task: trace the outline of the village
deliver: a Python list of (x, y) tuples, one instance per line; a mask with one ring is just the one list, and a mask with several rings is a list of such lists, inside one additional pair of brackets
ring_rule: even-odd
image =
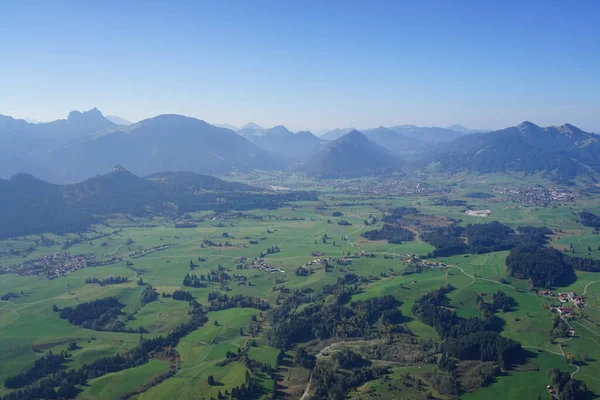
[[(549, 290), (541, 290), (536, 293), (540, 296), (547, 297), (555, 297), (562, 304), (571, 303), (577, 308), (583, 308), (586, 304), (584, 296), (578, 295), (573, 292), (560, 292), (555, 295), (553, 291)], [(573, 307), (559, 306), (554, 306), (552, 305), (548, 307), (551, 312), (558, 313), (561, 317), (569, 319), (575, 316)]]
[(25, 276), (34, 276), (44, 275), (49, 279), (53, 279), (89, 266), (96, 263), (96, 259), (95, 254), (71, 254), (64, 252), (59, 252), (24, 262), (20, 267), (19, 274)]
[(506, 186), (496, 186), (492, 188), (492, 192), (504, 195), (507, 201), (543, 207), (547, 207), (554, 203), (560, 203), (571, 202), (580, 197), (580, 196), (565, 190), (559, 190), (555, 188), (547, 188), (539, 186), (525, 186), (518, 188)]

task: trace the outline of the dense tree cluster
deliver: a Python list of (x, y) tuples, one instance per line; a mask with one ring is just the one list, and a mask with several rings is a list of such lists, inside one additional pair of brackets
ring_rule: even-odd
[(100, 279), (93, 277), (89, 277), (85, 279), (85, 283), (88, 284), (98, 284), (101, 286), (111, 285), (125, 283), (129, 281), (129, 278), (124, 276), (113, 276), (109, 277)]
[(554, 339), (561, 338), (565, 338), (570, 336), (570, 330), (569, 326), (563, 319), (558, 316), (555, 316), (552, 326), (549, 332), (549, 336)]
[(190, 292), (182, 290), (175, 290), (172, 295), (173, 300), (188, 301), (192, 301), (194, 298), (192, 294)]
[(296, 269), (295, 274), (297, 276), (306, 276), (310, 275), (310, 270), (307, 268), (303, 266), (300, 266)]
[(495, 221), (485, 224), (470, 224), (465, 227), (464, 232), (467, 239), (468, 251), (473, 254), (482, 254), (497, 251), (507, 250), (515, 246), (519, 241), (513, 230), (507, 226)]
[(0, 300), (7, 301), (11, 299), (12, 298), (17, 298), (21, 297), (16, 293), (12, 292), (8, 292), (0, 296)]
[(22, 388), (33, 383), (37, 380), (65, 368), (64, 364), (72, 355), (63, 350), (61, 353), (55, 354), (50, 351), (47, 354), (37, 359), (34, 363), (34, 365), (18, 375), (7, 378), (4, 385), (7, 389), (13, 389)]
[(433, 327), (444, 340), (442, 344), (442, 351), (453, 357), (464, 360), (496, 361), (505, 369), (519, 355), (521, 348), (520, 344), (510, 339), (505, 338), (492, 329), (492, 321), (476, 318), (462, 319), (449, 309), (449, 299), (445, 295), (454, 289), (450, 286), (445, 286), (426, 294), (417, 300), (413, 307), (413, 314), (424, 323)]
[(467, 252), (467, 246), (463, 238), (463, 228), (456, 224), (443, 227), (440, 227), (420, 233), (420, 238), (424, 241), (435, 247), (435, 248), (430, 254), (430, 256), (437, 257), (446, 257)]
[[(275, 311), (271, 316), (271, 327), (267, 334), (268, 341), (271, 345), (281, 348), (287, 348), (296, 343), (306, 342), (315, 339), (362, 337), (377, 337), (381, 333), (373, 326), (382, 316), (384, 312), (396, 309), (399, 303), (394, 297), (389, 295), (371, 298), (364, 301), (355, 301), (346, 306), (346, 302), (353, 290), (344, 290), (343, 284), (338, 284), (333, 299), (328, 301), (320, 300), (313, 302), (300, 311), (293, 312), (284, 303), (284, 310), (290, 310), (288, 313)], [(396, 322), (401, 319), (400, 311), (396, 310), (392, 314), (388, 314), (385, 323)], [(400, 325), (387, 325), (390, 329), (403, 330)]]
[(215, 291), (208, 294), (209, 307), (208, 308), (209, 311), (215, 311), (233, 308), (253, 308), (265, 311), (269, 309), (270, 307), (269, 303), (261, 298), (250, 296), (245, 296), (240, 294), (231, 296)]
[(600, 272), (600, 260), (596, 259), (569, 256), (565, 255), (564, 260), (567, 264), (571, 265), (575, 270), (589, 272)]
[(583, 400), (591, 398), (590, 393), (587, 389), (586, 384), (572, 378), (570, 373), (560, 371), (559, 369), (552, 369), (547, 371), (550, 377), (552, 385), (556, 391), (558, 400)]
[(497, 251), (508, 250), (519, 244), (530, 243), (543, 244), (547, 242), (547, 235), (552, 233), (550, 229), (529, 226), (519, 227), (519, 236), (511, 228), (496, 221), (483, 224), (470, 224), (464, 227), (455, 224), (426, 231), (420, 235), (423, 240), (435, 247), (429, 256), (438, 257), (443, 257), (466, 253), (477, 254), (482, 254)]
[(548, 240), (548, 235), (552, 235), (553, 231), (546, 227), (523, 226), (519, 226), (517, 229), (519, 233), (519, 243), (529, 243), (546, 244)]
[(123, 315), (122, 308), (125, 306), (114, 297), (105, 298), (79, 304), (75, 307), (64, 307), (59, 313), (59, 318), (68, 320), (71, 324), (83, 327), (84, 328), (102, 331), (125, 331), (125, 324), (118, 317)]
[(388, 224), (384, 224), (381, 229), (377, 229), (368, 231), (362, 233), (361, 236), (370, 240), (387, 240), (391, 244), (400, 244), (405, 241), (410, 241), (414, 240), (414, 234), (409, 230), (401, 226)]
[(294, 361), (295, 364), (307, 369), (312, 370), (316, 363), (316, 357), (308, 353), (304, 347), (300, 346), (295, 354)]
[(146, 286), (142, 292), (140, 297), (140, 301), (142, 305), (143, 306), (159, 299), (159, 292), (150, 285), (146, 285)]
[(512, 249), (506, 260), (506, 264), (511, 275), (520, 279), (528, 279), (532, 286), (543, 287), (550, 287), (556, 285), (566, 285), (574, 280), (574, 274), (573, 267), (565, 261), (565, 256), (559, 251), (549, 247), (532, 244), (524, 244)]
[(186, 274), (183, 280), (183, 286), (189, 287), (200, 288), (205, 286), (206, 285), (202, 282), (206, 279), (204, 275), (202, 275), (199, 277), (194, 274)]
[(389, 223), (401, 223), (405, 216), (409, 216), (420, 215), (420, 211), (416, 208), (412, 207), (398, 207), (389, 209), (387, 213), (382, 218), (384, 222)]
[(388, 373), (388, 367), (382, 367), (366, 366), (348, 371), (342, 371), (335, 367), (332, 363), (324, 362), (319, 362), (312, 371), (311, 380), (314, 384), (314, 398), (319, 399), (341, 400), (346, 398), (346, 395), (351, 388), (359, 386), (365, 382), (381, 377)]
[(582, 224), (586, 226), (596, 228), (600, 228), (600, 216), (598, 216), (586, 210), (580, 212), (579, 216)]
[(366, 360), (359, 354), (351, 350), (343, 347), (340, 351), (337, 351), (332, 355), (331, 359), (336, 369), (354, 369), (362, 367), (371, 364), (370, 360)]

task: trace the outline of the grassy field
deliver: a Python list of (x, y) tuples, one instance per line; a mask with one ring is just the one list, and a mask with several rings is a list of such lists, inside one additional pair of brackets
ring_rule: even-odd
[[(12, 274), (0, 275), (0, 293), (18, 292), (20, 297), (0, 302), (0, 382), (24, 370), (47, 351), (59, 352), (75, 341), (77, 345), (66, 368), (77, 368), (98, 358), (133, 348), (139, 342), (139, 333), (101, 332), (77, 327), (58, 317), (51, 306), (62, 308), (113, 295), (125, 305), (126, 327), (137, 330), (142, 327), (148, 330), (147, 337), (166, 334), (189, 318), (188, 302), (162, 298), (144, 306), (139, 302), (143, 287), (135, 283), (139, 277), (163, 294), (182, 288), (182, 279), (190, 270), (190, 260), (197, 264), (193, 274), (207, 274), (219, 265), (247, 278), (251, 285), (229, 281), (230, 294), (250, 295), (266, 299), (273, 308), (284, 294), (273, 287), (282, 285), (291, 290), (305, 288), (318, 290), (348, 271), (372, 279), (353, 300), (389, 294), (397, 298), (410, 330), (419, 338), (440, 341), (436, 331), (412, 316), (413, 302), (428, 291), (449, 283), (457, 289), (449, 295), (459, 316), (472, 317), (481, 315), (475, 308), (475, 292), (489, 295), (501, 289), (518, 301), (514, 311), (498, 314), (504, 324), (503, 335), (518, 341), (535, 355), (530, 361), (538, 370), (512, 371), (498, 378), (492, 385), (466, 395), (464, 399), (493, 398), (535, 398), (547, 384), (546, 367), (576, 371), (563, 360), (562, 352), (575, 353), (579, 369), (574, 375), (600, 394), (600, 274), (580, 273), (576, 282), (564, 289), (587, 294), (588, 305), (574, 324), (577, 332), (573, 339), (561, 345), (550, 342), (548, 333), (554, 316), (545, 308), (547, 300), (534, 295), (525, 282), (508, 277), (504, 262), (508, 252), (441, 258), (452, 267), (403, 276), (405, 256), (410, 253), (424, 255), (434, 248), (418, 239), (395, 245), (383, 241), (371, 242), (359, 237), (365, 231), (364, 220), (391, 206), (416, 206), (424, 213), (475, 223), (497, 220), (512, 227), (528, 224), (562, 230), (551, 239), (556, 248), (574, 248), (577, 256), (600, 257), (598, 236), (578, 222), (574, 212), (583, 207), (594, 207), (594, 199), (584, 198), (575, 203), (544, 208), (490, 199), (467, 199), (477, 209), (489, 209), (493, 213), (487, 218), (465, 216), (463, 207), (436, 206), (431, 196), (387, 198), (360, 198), (336, 192), (324, 192), (319, 202), (299, 202), (277, 210), (252, 210), (242, 217), (213, 219), (211, 213), (191, 214), (195, 218), (205, 218), (196, 228), (178, 229), (160, 217), (142, 221), (116, 217), (82, 235), (43, 235), (56, 243), (39, 246), (40, 236), (32, 236), (0, 242), (0, 251), (16, 250), (18, 254), (2, 256), (2, 266), (17, 266), (22, 262), (60, 251), (78, 254), (95, 253), (97, 257), (121, 256), (123, 260), (111, 265), (82, 269), (55, 280)], [(268, 327), (257, 309), (234, 308), (210, 313), (207, 324), (181, 339), (176, 349), (180, 355), (179, 369), (174, 376), (138, 395), (138, 399), (207, 399), (242, 383), (247, 369), (238, 361), (217, 367), (228, 351), (235, 352), (252, 338), (246, 334), (254, 315), (263, 323), (263, 333), (255, 338), (258, 346), (250, 348), (249, 357), (275, 366), (279, 349), (267, 346), (264, 333)], [(152, 359), (149, 363), (92, 380), (80, 396), (85, 399), (111, 399), (139, 388), (170, 367), (167, 361)], [(322, 252), (325, 256), (337, 257), (362, 251), (376, 253), (376, 258), (356, 258), (351, 266), (326, 272), (321, 266), (308, 276), (295, 276), (295, 269), (312, 260), (312, 251)], [(274, 245), (282, 251), (266, 256), (267, 262), (285, 272), (269, 273), (252, 269), (236, 270), (239, 256), (253, 258)], [(464, 199), (464, 194), (474, 191), (489, 192), (490, 184), (503, 184), (504, 180), (498, 176), (459, 183), (449, 194), (449, 198)], [(352, 398), (365, 398), (369, 392), (385, 398), (387, 383), (379, 380), (367, 384), (352, 394)], [(130, 282), (107, 286), (84, 283), (87, 277), (105, 278), (111, 276), (127, 276)], [(205, 304), (209, 293), (219, 289), (217, 283), (204, 288), (187, 288), (198, 301)], [(162, 244), (174, 244), (171, 248), (136, 258), (129, 258), (132, 252)], [(394, 367), (391, 379), (395, 380), (405, 371), (420, 372), (414, 368)], [(260, 376), (266, 392), (273, 384), (270, 377)], [(65, 241), (76, 239), (80, 242), (63, 250)], [(419, 398), (410, 389), (401, 398)], [(205, 240), (223, 244), (227, 241), (229, 246), (209, 246)], [(208, 375), (215, 377), (217, 385), (207, 385)], [(344, 216), (332, 217), (332, 211), (340, 211)], [(338, 225), (342, 218), (352, 225)]]

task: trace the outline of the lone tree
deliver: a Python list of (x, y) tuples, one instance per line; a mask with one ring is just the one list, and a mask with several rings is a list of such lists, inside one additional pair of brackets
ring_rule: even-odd
[(209, 375), (207, 381), (209, 385), (213, 386), (215, 384), (215, 380), (213, 376), (211, 375)]

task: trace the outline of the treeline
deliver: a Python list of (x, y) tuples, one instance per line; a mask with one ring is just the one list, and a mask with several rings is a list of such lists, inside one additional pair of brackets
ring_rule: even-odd
[[(383, 332), (408, 332), (407, 328), (399, 324), (402, 320), (402, 313), (396, 308), (400, 303), (391, 295), (371, 298), (367, 300), (351, 302), (348, 308), (345, 304), (349, 298), (357, 290), (339, 283), (336, 287), (331, 300), (320, 299), (308, 305), (300, 311), (292, 312), (294, 300), (275, 310), (270, 316), (271, 327), (267, 333), (267, 339), (270, 345), (280, 348), (288, 348), (297, 343), (306, 342), (314, 339), (345, 338), (358, 337), (367, 338), (380, 337)], [(380, 318), (383, 326), (380, 331), (374, 325)], [(301, 299), (304, 294), (297, 294)]]
[(62, 399), (74, 399), (80, 392), (76, 385), (84, 385), (90, 380), (111, 373), (145, 364), (149, 359), (150, 355), (165, 348), (175, 348), (181, 338), (187, 335), (204, 324), (207, 320), (204, 308), (197, 302), (193, 301), (189, 321), (178, 326), (166, 336), (160, 336), (150, 339), (142, 338), (134, 349), (123, 355), (118, 353), (113, 356), (104, 357), (96, 360), (77, 369), (59, 371), (38, 381), (24, 389), (19, 389), (5, 395), (0, 400)]
[(71, 357), (70, 353), (63, 351), (58, 354), (54, 354), (51, 350), (47, 354), (41, 357), (34, 362), (34, 365), (18, 375), (10, 377), (5, 380), (4, 386), (8, 389), (15, 389), (22, 388), (33, 383), (37, 380), (65, 368), (64, 363)]
[(579, 214), (580, 220), (583, 225), (590, 227), (596, 228), (600, 228), (600, 216), (598, 216), (586, 210), (579, 212)]
[(209, 311), (216, 311), (233, 308), (253, 308), (264, 311), (268, 310), (270, 306), (268, 302), (259, 298), (251, 296), (238, 295), (230, 296), (215, 291), (208, 294), (209, 307), (208, 308)]
[(465, 193), (465, 197), (470, 198), (491, 198), (495, 197), (495, 196), (489, 193), (481, 192), (470, 192), (466, 194)]
[(159, 299), (159, 294), (157, 290), (155, 289), (150, 285), (146, 285), (140, 296), (140, 301), (142, 306), (146, 305)]
[(427, 325), (432, 326), (443, 340), (441, 348), (448, 356), (463, 360), (495, 361), (503, 368), (507, 368), (511, 363), (517, 360), (521, 352), (520, 344), (510, 339), (502, 337), (497, 331), (493, 330), (493, 317), (485, 320), (478, 318), (472, 318), (464, 319), (459, 317), (450, 308), (450, 302), (446, 295), (454, 289), (448, 285), (428, 293), (417, 300), (413, 306), (412, 312), (420, 320)]
[(93, 277), (86, 278), (85, 281), (86, 284), (98, 284), (101, 286), (111, 285), (124, 283), (129, 282), (129, 278), (124, 276), (113, 276), (109, 277), (100, 279)]
[(105, 298), (79, 304), (75, 307), (64, 307), (59, 312), (59, 317), (68, 321), (72, 324), (84, 328), (102, 331), (112, 331), (121, 332), (126, 330), (125, 325), (119, 318), (123, 314), (122, 309), (125, 305), (121, 303), (114, 296)]
[(484, 224), (470, 224), (465, 227), (454, 224), (421, 233), (421, 238), (436, 248), (428, 255), (434, 257), (444, 257), (466, 253), (481, 254), (498, 251), (508, 250), (522, 243), (528, 243), (543, 244), (547, 242), (547, 235), (553, 232), (546, 227), (541, 228), (529, 226), (518, 227), (518, 236), (511, 228), (496, 221)]
[(175, 290), (172, 295), (173, 300), (186, 301), (192, 301), (194, 298), (192, 294), (190, 292), (182, 290)]
[(409, 230), (401, 226), (388, 224), (384, 224), (382, 228), (373, 230), (367, 231), (361, 234), (361, 236), (370, 240), (387, 240), (391, 244), (400, 244), (405, 241), (410, 241), (414, 240), (414, 234)]

